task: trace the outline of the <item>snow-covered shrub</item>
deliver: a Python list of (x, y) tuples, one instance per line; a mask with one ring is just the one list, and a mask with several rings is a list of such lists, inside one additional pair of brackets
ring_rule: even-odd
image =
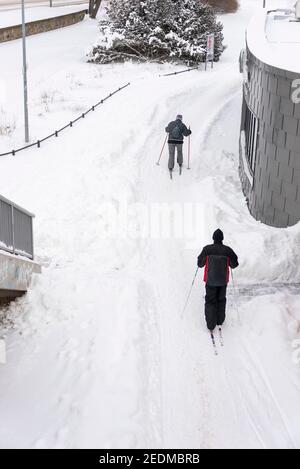
[(44, 89), (38, 96), (34, 101), (34, 105), (39, 109), (39, 116), (41, 116), (45, 113), (56, 111), (61, 109), (62, 105), (65, 101), (65, 90), (63, 94), (59, 89), (53, 88)]
[(207, 37), (208, 33), (215, 33), (215, 60), (218, 60), (224, 48), (222, 44), (223, 38), (222, 31), (223, 27), (221, 23), (217, 21), (214, 11), (209, 5), (196, 0), (111, 0), (107, 8), (107, 19), (100, 21), (100, 37), (88, 52), (88, 62), (107, 63), (117, 61), (125, 61), (129, 59), (142, 60), (171, 61), (182, 61), (189, 65), (194, 65), (204, 60)]
[(45, 90), (41, 93), (40, 98), (41, 102), (45, 110), (45, 112), (49, 112), (50, 111), (50, 107), (53, 103), (55, 98), (55, 91), (47, 91)]
[(0, 109), (0, 136), (9, 136), (15, 130), (16, 126), (15, 118), (14, 117), (9, 115), (1, 106)]

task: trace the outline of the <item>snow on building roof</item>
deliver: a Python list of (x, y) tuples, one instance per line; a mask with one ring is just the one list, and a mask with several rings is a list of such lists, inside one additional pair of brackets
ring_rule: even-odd
[(252, 19), (248, 27), (246, 35), (247, 44), (253, 55), (266, 64), (291, 72), (300, 73), (300, 21), (296, 21), (295, 10), (279, 9), (270, 11), (264, 10), (259, 11)]

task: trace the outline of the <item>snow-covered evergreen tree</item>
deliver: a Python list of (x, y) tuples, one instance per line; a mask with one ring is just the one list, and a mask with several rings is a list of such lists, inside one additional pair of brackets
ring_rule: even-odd
[(194, 65), (204, 60), (207, 35), (215, 32), (215, 60), (218, 60), (223, 50), (222, 24), (216, 21), (216, 17), (211, 7), (197, 0), (111, 0), (107, 10), (108, 19), (100, 21), (100, 38), (91, 48), (88, 54), (88, 60), (92, 62), (105, 63), (116, 61), (123, 61), (133, 58), (138, 60), (177, 61), (183, 61), (189, 65)]
[(223, 27), (222, 23), (216, 21), (216, 17), (212, 8), (208, 5), (198, 0), (174, 0), (173, 3), (176, 7), (177, 15), (174, 23), (178, 37), (181, 37), (189, 46), (183, 49), (179, 57), (184, 59), (186, 62), (197, 63), (206, 56), (202, 54), (199, 58), (199, 50), (206, 50), (207, 36), (210, 32), (215, 34), (215, 59), (217, 62), (224, 49), (223, 42), (223, 35), (222, 33)]

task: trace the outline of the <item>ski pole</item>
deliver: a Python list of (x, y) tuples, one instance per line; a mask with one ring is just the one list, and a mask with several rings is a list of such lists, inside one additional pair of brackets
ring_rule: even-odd
[(182, 318), (184, 314), (188, 304), (188, 300), (189, 301), (192, 290), (193, 287), (195, 282), (196, 278), (199, 268), (198, 266), (194, 277), (194, 278), (192, 282), (191, 288), (190, 288), (189, 292), (184, 308), (182, 312), (181, 316)]
[(234, 293), (234, 301), (237, 314), (239, 324), (241, 325), (241, 320), (239, 310), (237, 305), (236, 296), (236, 289), (234, 279), (232, 268), (229, 270), (231, 270), (231, 274), (233, 287)]
[[(186, 169), (190, 170), (190, 148), (191, 144), (190, 146), (191, 142), (190, 136), (189, 134), (188, 141), (188, 168)], [(189, 128), (190, 130), (190, 127)]]
[(168, 134), (165, 138), (163, 146), (158, 160), (156, 164), (159, 165), (160, 163), (161, 158), (165, 147), (167, 140), (168, 136)]

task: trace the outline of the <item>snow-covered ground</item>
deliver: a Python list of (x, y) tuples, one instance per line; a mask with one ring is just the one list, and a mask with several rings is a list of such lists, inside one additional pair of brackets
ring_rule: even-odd
[[(88, 3), (83, 4), (68, 6), (58, 6), (54, 7), (44, 6), (40, 6), (33, 8), (27, 8), (25, 14), (26, 22), (29, 22), (64, 15), (78, 11), (88, 9)], [(0, 28), (2, 28), (22, 23), (21, 10), (11, 10), (6, 11), (0, 11)]]
[[(0, 448), (53, 448), (153, 448), (299, 448), (300, 383), (298, 343), (300, 336), (299, 289), (300, 278), (299, 226), (287, 229), (274, 229), (258, 223), (249, 215), (238, 178), (238, 145), (242, 81), (238, 71), (238, 54), (243, 45), (245, 28), (255, 7), (262, 5), (260, 0), (243, 0), (240, 12), (223, 17), (227, 49), (219, 63), (206, 73), (202, 70), (165, 78), (158, 75), (183, 68), (151, 64), (100, 66), (86, 64), (84, 50), (96, 39), (97, 27), (94, 21), (87, 19), (81, 24), (66, 29), (28, 38), (30, 121), (32, 139), (45, 135), (95, 103), (109, 92), (130, 80), (132, 85), (58, 138), (41, 147), (0, 159), (0, 193), (35, 213), (35, 247), (37, 258), (44, 265), (43, 274), (35, 278), (29, 293), (10, 307), (6, 314), (0, 335), (6, 338), (8, 363), (0, 366)], [(196, 268), (196, 258), (203, 245), (210, 242), (212, 231), (218, 227), (224, 229), (226, 241), (239, 254), (240, 266), (234, 273), (239, 292), (229, 291), (227, 324), (224, 328), (225, 346), (218, 357), (214, 356), (203, 318), (203, 284), (199, 275), (187, 311), (182, 319), (181, 312)], [(21, 43), (17, 41), (0, 46), (0, 60), (8, 65), (1, 71), (2, 93), (2, 114), (11, 124), (11, 134), (0, 137), (0, 152), (22, 143)], [(166, 151), (160, 167), (155, 164), (164, 139), (164, 126), (180, 111), (192, 129), (192, 169), (170, 182), (166, 167)], [(195, 213), (196, 232), (190, 236), (138, 236), (137, 222), (147, 232), (145, 216), (164, 204)], [(130, 227), (123, 213), (113, 235), (106, 237), (109, 210), (113, 215), (127, 204)]]

